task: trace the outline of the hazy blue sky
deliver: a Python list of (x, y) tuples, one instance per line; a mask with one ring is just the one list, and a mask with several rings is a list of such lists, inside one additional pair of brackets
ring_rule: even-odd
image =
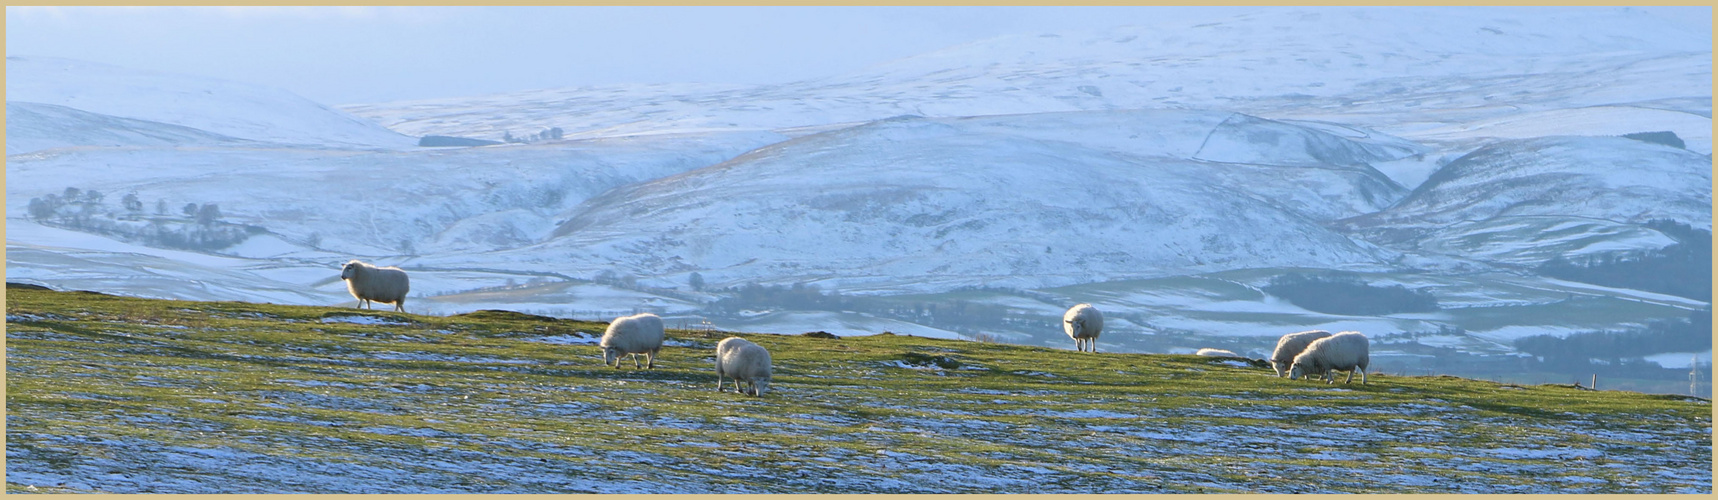
[(6, 7), (7, 55), (66, 57), (135, 68), (204, 76), (281, 87), (327, 105), (469, 95), (592, 84), (686, 82), (768, 84), (828, 76), (961, 43), (1008, 34), (1214, 20), (1261, 8), (1123, 7)]
[(1153, 24), (1165, 21), (1228, 17), (1254, 8), (1088, 7), (354, 7), (6, 7), (7, 55), (66, 57), (136, 68), (205, 76), (281, 87), (328, 105), (467, 95), (590, 84), (655, 82), (778, 83), (832, 75), (965, 42), (1014, 33)]

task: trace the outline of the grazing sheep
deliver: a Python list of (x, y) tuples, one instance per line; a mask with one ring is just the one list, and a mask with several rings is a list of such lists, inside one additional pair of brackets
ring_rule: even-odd
[(1243, 357), (1233, 352), (1226, 350), (1211, 348), (1201, 348), (1194, 354), (1202, 356), (1215, 356), (1238, 357)]
[(741, 388), (741, 383), (746, 382), (750, 389), (750, 395), (757, 396), (769, 390), (772, 376), (771, 357), (768, 351), (763, 347), (738, 337), (728, 337), (720, 342), (716, 348), (716, 371), (718, 375), (718, 392), (724, 392), (723, 381), (724, 376), (732, 379), (737, 392), (747, 394), (746, 390)]
[(635, 368), (639, 368), (637, 354), (646, 354), (647, 362), (642, 368), (653, 368), (654, 358), (661, 349), (665, 336), (664, 322), (656, 314), (642, 313), (636, 315), (619, 317), (612, 321), (598, 343), (604, 350), (604, 364), (619, 369), (621, 356), (631, 355)]
[(1072, 307), (1064, 314), (1064, 328), (1066, 333), (1076, 341), (1076, 351), (1096, 352), (1095, 342), (1101, 333), (1103, 326), (1103, 316), (1098, 310), (1089, 304), (1083, 303)]
[(1369, 364), (1369, 340), (1359, 332), (1342, 332), (1326, 338), (1317, 340), (1308, 345), (1305, 351), (1295, 358), (1290, 371), (1290, 380), (1296, 380), (1303, 376), (1321, 375), (1328, 383), (1334, 383), (1333, 370), (1348, 371), (1348, 376), (1344, 383), (1350, 383), (1355, 370), (1362, 373), (1362, 384), (1366, 383), (1366, 370)]
[(342, 267), (341, 278), (346, 281), (350, 294), (359, 300), (359, 307), (373, 308), (371, 302), (393, 303), (397, 311), (404, 312), (403, 304), (409, 289), (409, 279), (406, 272), (396, 267), (378, 267), (353, 259)]
[(1331, 336), (1329, 332), (1321, 330), (1309, 331), (1287, 334), (1281, 337), (1269, 361), (1279, 377), (1285, 377), (1289, 372), (1289, 368), (1296, 356), (1305, 350), (1307, 345), (1317, 340)]

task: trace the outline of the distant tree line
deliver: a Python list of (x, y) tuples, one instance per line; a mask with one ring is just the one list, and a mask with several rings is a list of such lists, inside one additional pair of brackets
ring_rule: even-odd
[(1665, 248), (1634, 255), (1607, 254), (1577, 261), (1559, 256), (1538, 266), (1537, 272), (1544, 276), (1599, 285), (1633, 289), (1673, 295), (1710, 302), (1712, 295), (1712, 232), (1674, 221), (1661, 219), (1648, 222), (1645, 226), (1672, 237), (1678, 242)]
[(1654, 132), (1646, 132), (1626, 134), (1621, 137), (1640, 141), (1661, 144), (1681, 149), (1686, 149), (1685, 142), (1672, 131), (1658, 131)]
[(1346, 273), (1327, 272), (1318, 274), (1292, 273), (1275, 277), (1262, 290), (1267, 293), (1285, 299), (1297, 306), (1308, 310), (1332, 314), (1355, 315), (1380, 315), (1407, 312), (1425, 312), (1438, 310), (1439, 306), (1435, 296), (1424, 290), (1411, 290), (1401, 285), (1385, 286), (1376, 286), (1365, 283), (1357, 276)]
[(509, 143), (530, 143), (545, 140), (562, 140), (564, 132), (560, 127), (553, 127), (530, 135), (518, 137), (512, 135), (511, 132), (504, 132), (503, 141)]
[(422, 147), (474, 147), (501, 144), (501, 142), (488, 140), (451, 136), (430, 135), (420, 138), (418, 146)]
[(135, 192), (127, 193), (116, 209), (103, 203), (105, 196), (98, 191), (67, 187), (60, 193), (52, 193), (31, 199), (25, 208), (29, 217), (39, 223), (50, 226), (111, 236), (153, 247), (207, 251), (229, 247), (267, 230), (260, 227), (227, 223), (220, 220), (223, 216), (217, 203), (188, 203), (180, 208), (177, 216), (169, 214), (168, 203), (160, 198), (156, 201), (154, 215), (145, 214), (145, 205)]
[(1595, 331), (1571, 334), (1561, 338), (1549, 335), (1539, 335), (1518, 339), (1513, 343), (1518, 350), (1544, 358), (1544, 363), (1554, 369), (1586, 368), (1596, 358), (1612, 365), (1625, 365), (1645, 356), (1669, 352), (1698, 352), (1712, 349), (1712, 310), (1708, 308), (1692, 312), (1684, 319), (1651, 321), (1647, 326), (1620, 330)]

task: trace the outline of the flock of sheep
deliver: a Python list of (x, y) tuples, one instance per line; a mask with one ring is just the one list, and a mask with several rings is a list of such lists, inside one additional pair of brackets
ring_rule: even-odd
[[(1280, 338), (1269, 361), (1278, 377), (1286, 376), (1292, 380), (1315, 376), (1334, 384), (1334, 371), (1348, 371), (1346, 383), (1351, 383), (1354, 371), (1359, 371), (1365, 385), (1369, 358), (1369, 341), (1359, 332), (1332, 333), (1316, 330), (1287, 334)], [(660, 317), (650, 313), (619, 317), (611, 322), (598, 344), (603, 350), (604, 364), (619, 369), (622, 356), (631, 356), (636, 368), (651, 369), (665, 339), (665, 327)], [(771, 355), (764, 347), (738, 337), (728, 337), (717, 343), (715, 359), (718, 391), (724, 391), (723, 378), (732, 379), (736, 392), (757, 396), (769, 390), (771, 378)], [(394, 267), (378, 267), (353, 259), (343, 266), (341, 277), (361, 307), (370, 307), (372, 302), (393, 303), (396, 311), (402, 311), (410, 280), (404, 271)], [(1097, 353), (1095, 343), (1103, 329), (1103, 314), (1089, 304), (1077, 304), (1064, 313), (1063, 324), (1065, 333), (1076, 342), (1076, 351)], [(1230, 351), (1206, 348), (1198, 351), (1198, 355), (1242, 357)], [(645, 354), (646, 361), (642, 366), (636, 357)]]
[[(665, 327), (661, 318), (651, 312), (616, 318), (611, 322), (598, 343), (603, 350), (604, 364), (619, 369), (622, 356), (630, 356), (636, 368), (652, 369), (665, 340)], [(738, 337), (728, 337), (717, 344), (715, 361), (719, 391), (724, 391), (723, 378), (732, 379), (736, 392), (758, 396), (769, 390), (771, 381), (771, 356), (764, 347)], [(409, 289), (409, 279), (405, 271), (395, 267), (378, 267), (352, 259), (342, 267), (341, 278), (346, 282), (349, 293), (358, 300), (358, 307), (373, 308), (373, 302), (394, 304), (396, 311), (404, 311), (403, 304)], [(639, 353), (645, 355), (646, 361), (641, 365), (638, 360)]]
[[(1369, 341), (1362, 333), (1350, 331), (1333, 334), (1320, 330), (1287, 334), (1281, 337), (1269, 361), (1278, 377), (1287, 376), (1292, 380), (1314, 376), (1320, 377), (1328, 383), (1334, 383), (1334, 371), (1348, 371), (1345, 383), (1350, 383), (1355, 370), (1362, 374), (1362, 384), (1366, 383), (1366, 371), (1369, 365)], [(1089, 304), (1077, 304), (1064, 313), (1063, 324), (1065, 333), (1076, 342), (1076, 350), (1096, 352), (1095, 342), (1101, 333), (1103, 325), (1103, 314)], [(1208, 356), (1244, 357), (1231, 351), (1203, 347), (1194, 354)]]

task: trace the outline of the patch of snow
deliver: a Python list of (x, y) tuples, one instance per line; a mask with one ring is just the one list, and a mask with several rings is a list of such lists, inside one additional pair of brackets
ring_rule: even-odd
[(1708, 371), (1712, 365), (1712, 350), (1697, 352), (1687, 352), (1663, 353), (1645, 356), (1645, 360), (1656, 363), (1667, 369), (1686, 369), (1697, 363)]
[(352, 315), (350, 316), (332, 316), (321, 318), (321, 323), (343, 323), (369, 325), (382, 325), (391, 326), (410, 325), (410, 322), (395, 321), (390, 319), (370, 316)]
[(600, 337), (594, 336), (576, 336), (563, 334), (563, 335), (522, 338), (520, 340), (545, 343), (559, 345), (592, 345), (596, 344), (600, 341)]

